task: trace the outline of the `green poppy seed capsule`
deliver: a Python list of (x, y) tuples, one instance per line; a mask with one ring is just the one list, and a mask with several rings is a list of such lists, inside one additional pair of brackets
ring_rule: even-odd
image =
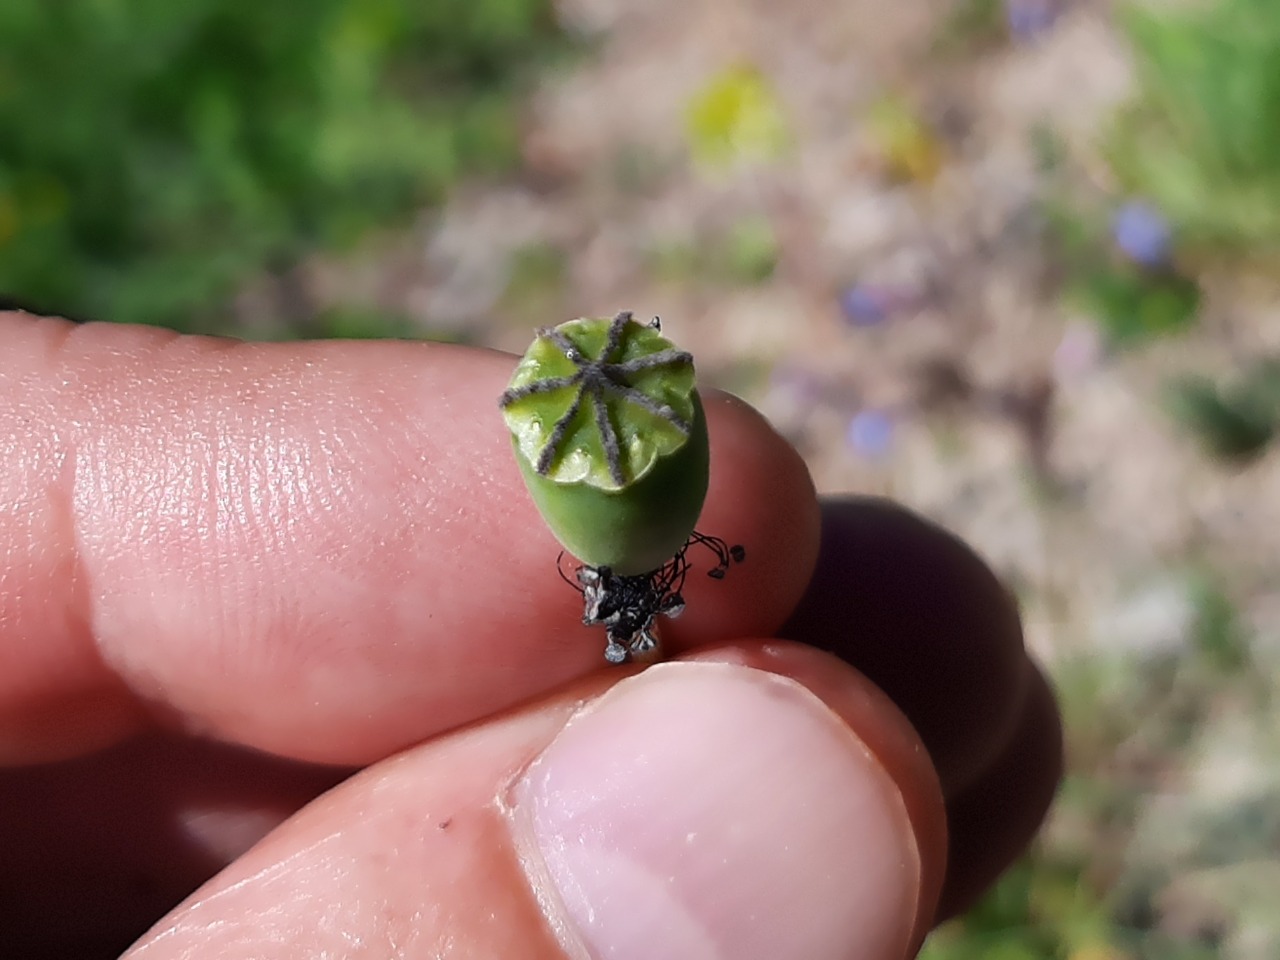
[(607, 567), (624, 577), (657, 570), (685, 546), (699, 516), (708, 487), (709, 445), (702, 407), (696, 390), (692, 355), (678, 349), (653, 325), (639, 324), (626, 311), (611, 319), (579, 319), (541, 330), (520, 361), (500, 403), (513, 440), (516, 459), (535, 504), (554, 535), (569, 552), (591, 567)]

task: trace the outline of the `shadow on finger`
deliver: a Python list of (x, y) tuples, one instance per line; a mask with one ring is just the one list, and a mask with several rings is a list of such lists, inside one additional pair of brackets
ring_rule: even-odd
[(939, 917), (946, 918), (968, 908), (1025, 848), (1043, 821), (1063, 771), (1062, 729), (1053, 693), (1039, 670), (1026, 657), (1016, 603), (983, 560), (961, 540), (940, 527), (888, 501), (872, 498), (845, 498), (822, 504), (822, 539), (817, 570), (806, 595), (780, 635), (830, 651), (863, 673), (893, 700), (915, 727), (937, 770), (946, 800), (949, 841), (948, 869)]
[(1022, 709), (1028, 673), (1017, 604), (984, 561), (960, 539), (940, 527), (888, 501), (876, 498), (843, 498), (823, 502), (820, 557), (807, 593), (779, 635), (831, 652), (855, 667), (880, 687), (910, 719), (930, 753), (947, 796), (955, 795), (977, 779), (1010, 738)]

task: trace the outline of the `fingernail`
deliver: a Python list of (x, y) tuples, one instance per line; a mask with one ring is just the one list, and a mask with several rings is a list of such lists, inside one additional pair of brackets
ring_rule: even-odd
[(568, 724), (512, 791), (512, 811), (524, 867), (568, 954), (615, 960), (666, 958), (900, 960), (905, 954), (915, 916), (919, 886), (919, 859), (903, 802), (896, 786), (850, 729), (809, 691), (787, 678), (733, 664), (670, 662), (623, 681)]

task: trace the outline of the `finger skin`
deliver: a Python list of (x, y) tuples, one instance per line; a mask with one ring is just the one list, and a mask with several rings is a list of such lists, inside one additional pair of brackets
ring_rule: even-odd
[(118, 957), (157, 918), (305, 804), (346, 777), (350, 771), (284, 761), (240, 748), (163, 733), (150, 733), (75, 761), (0, 770), (0, 906), (0, 939), (4, 956), (56, 960)]
[(867, 677), (847, 668), (842, 661), (812, 647), (780, 641), (761, 641), (716, 645), (690, 653), (686, 659), (732, 663), (791, 677), (813, 692), (851, 726), (902, 790), (903, 800), (915, 832), (922, 866), (914, 945), (917, 949), (933, 925), (945, 878), (950, 878), (947, 821), (939, 815), (940, 782), (930, 759), (908, 718)]
[(852, 497), (825, 501), (822, 507), (822, 542), (817, 568), (804, 598), (778, 635), (827, 649), (854, 666), (884, 690), (911, 720), (935, 762), (947, 796), (959, 792), (978, 778), (1012, 736), (1021, 713), (1028, 675), (1019, 616), (1013, 598), (974, 551), (951, 533), (899, 506), (878, 498)]
[[(164, 734), (150, 734), (90, 757), (44, 766), (0, 770), (0, 807), (10, 814), (0, 822), (0, 848), (7, 852), (0, 866), (0, 940), (29, 958), (114, 958), (167, 911), (318, 794), (340, 782), (350, 771), (285, 762), (241, 749)], [(699, 648), (688, 659), (741, 665), (790, 677), (814, 692), (851, 726), (903, 790), (903, 802), (917, 836), (922, 870), (915, 939), (925, 933), (943, 880), (946, 836), (936, 777), (912, 729), (876, 688), (825, 653), (807, 647), (776, 642), (741, 643)], [(608, 684), (632, 671), (606, 671), (598, 682)]]
[[(367, 346), (389, 351), (430, 383), (436, 375), (423, 373), (422, 351), (440, 357), (436, 347), (388, 344), (359, 346), (360, 358), (345, 352), (351, 345), (330, 344), (336, 355), (297, 357), (286, 348), (234, 347), (223, 342), (171, 337), (160, 332), (125, 328), (84, 328), (103, 338), (95, 344), (76, 344), (63, 325), (16, 318), (23, 331), (4, 338), (13, 349), (0, 358), (0, 452), (8, 454), (0, 467), (0, 531), (6, 551), (6, 577), (0, 581), (0, 763), (71, 755), (119, 738), (125, 731), (162, 717), (189, 728), (208, 729), (221, 736), (236, 728), (219, 725), (219, 711), (237, 712), (236, 722), (253, 731), (272, 716), (245, 689), (240, 674), (262, 664), (287, 676), (266, 695), (267, 701), (284, 696), (285, 704), (267, 703), (271, 710), (319, 708), (303, 724), (307, 736), (321, 744), (307, 744), (295, 755), (306, 756), (332, 749), (324, 741), (351, 724), (351, 717), (327, 701), (312, 705), (299, 704), (293, 678), (309, 671), (304, 640), (285, 631), (281, 635), (294, 641), (276, 660), (275, 635), (271, 645), (231, 642), (261, 634), (234, 622), (191, 623), (197, 617), (175, 620), (169, 616), (140, 621), (137, 670), (116, 669), (116, 661), (99, 655), (100, 641), (82, 612), (119, 602), (114, 596), (95, 596), (85, 588), (95, 585), (82, 568), (76, 511), (59, 507), (77, 502), (70, 494), (59, 500), (63, 487), (77, 493), (75, 470), (66, 475), (67, 454), (82, 452), (71, 440), (100, 433), (102, 420), (127, 440), (137, 441), (141, 438), (122, 427), (115, 414), (132, 412), (134, 426), (156, 427), (145, 401), (170, 406), (181, 396), (185, 377), (213, 379), (217, 389), (238, 381), (242, 389), (231, 397), (215, 388), (211, 396), (226, 403), (203, 419), (221, 426), (221, 435), (232, 435), (237, 416), (258, 416), (257, 424), (277, 424), (279, 409), (292, 410), (298, 420), (319, 435), (316, 415), (309, 419), (302, 413), (327, 409), (316, 397), (327, 396), (331, 418), (344, 403), (358, 404), (363, 391), (382, 397), (368, 382), (382, 372), (398, 369), (382, 352), (362, 353)], [(700, 524), (705, 531), (748, 543), (748, 562), (720, 584), (691, 581), (692, 588), (705, 587), (687, 617), (672, 624), (668, 639), (674, 649), (735, 632), (734, 622), (749, 624), (739, 632), (751, 633), (750, 622), (762, 618), (759, 607), (774, 603), (784, 610), (787, 591), (798, 597), (807, 574), (805, 521), (801, 491), (812, 497), (807, 476), (795, 456), (745, 408), (724, 397), (708, 404), (727, 426), (722, 429), (713, 424), (713, 491), (708, 510), (722, 509), (724, 519)], [(578, 613), (571, 593), (565, 611), (547, 600), (563, 587), (556, 578), (549, 587), (532, 590), (534, 599), (524, 598), (528, 615), (519, 617), (520, 624), (544, 630), (544, 635), (525, 637), (523, 626), (491, 648), (520, 655), (524, 638), (545, 644), (535, 668), (558, 656), (579, 672), (595, 665), (599, 650), (594, 632), (572, 626)], [(966, 776), (973, 782), (994, 762), (1018, 725), (1015, 718), (1002, 733), (1000, 723), (963, 725), (966, 734), (951, 741), (930, 732), (931, 750), (952, 790), (963, 783), (964, 762), (949, 760), (953, 749), (972, 758)], [(387, 724), (371, 716), (355, 718), (366, 743), (397, 744), (442, 728), (428, 697)], [(359, 639), (370, 642), (376, 654), (387, 657), (390, 691), (399, 690), (406, 670), (415, 669), (426, 659), (418, 646), (434, 638), (429, 630), (418, 636), (403, 636), (360, 629)], [(184, 682), (203, 683), (195, 691), (214, 700), (213, 722), (184, 698), (170, 693), (171, 676), (162, 669), (153, 670), (147, 660), (148, 650), (174, 641), (171, 625), (188, 631), (179, 650), (186, 664), (166, 664), (174, 675), (190, 670)], [(290, 394), (289, 363), (301, 364), (305, 371), (319, 367), (346, 377), (346, 382)], [(459, 569), (452, 556), (446, 564), (434, 557), (423, 563), (398, 539), (399, 527), (391, 532), (391, 560), (399, 559), (404, 576), (416, 576), (415, 562), (434, 572), (447, 565)], [(499, 560), (508, 548), (520, 552), (525, 536), (534, 541), (543, 530), (536, 514), (523, 519), (522, 526), (503, 529)], [(962, 711), (967, 705), (964, 688), (926, 681), (926, 685), (941, 701), (938, 707)], [(227, 551), (225, 557), (212, 550), (212, 573), (247, 576), (228, 560), (242, 555), (251, 567), (254, 556)], [(508, 685), (504, 693), (514, 700), (537, 692), (528, 677), (496, 676)], [(918, 727), (930, 730), (930, 697), (914, 699), (904, 697)], [(352, 561), (345, 570), (355, 586), (361, 586), (361, 577), (373, 578), (388, 567)], [(839, 575), (846, 570), (839, 551), (825, 549), (825, 562), (840, 592), (849, 581)], [(261, 616), (253, 607), (239, 608), (230, 602), (219, 605), (210, 602), (209, 608), (227, 618)], [(502, 664), (486, 646), (487, 660), (469, 675), (491, 681)], [(263, 596), (278, 603), (291, 584), (276, 581), (274, 594), (261, 586), (245, 588), (245, 596)], [(312, 571), (326, 567), (320, 560), (294, 556), (291, 563), (304, 581)], [(363, 517), (368, 504), (337, 504), (331, 518)], [(885, 653), (867, 652), (868, 643), (861, 643), (849, 657), (862, 656), (876, 669)], [(856, 614), (839, 606), (827, 608), (835, 625), (853, 622)], [(102, 566), (119, 573), (134, 557), (108, 556)], [(815, 550), (816, 510), (808, 518), (807, 548), (811, 558)], [(870, 639), (890, 646), (901, 645), (901, 638), (883, 629)], [(165, 546), (165, 540), (151, 529), (140, 553)], [(266, 457), (268, 450), (283, 447), (283, 438), (269, 437), (254, 454)], [(170, 434), (152, 432), (153, 436), (182, 439), (184, 424), (167, 421)], [(276, 403), (276, 409), (262, 416), (252, 393), (256, 388), (258, 399)], [(814, 635), (829, 644), (833, 627), (819, 623)], [(405, 491), (393, 481), (391, 495), (380, 493), (383, 507)], [(374, 447), (396, 448), (396, 443), (374, 432)], [(465, 549), (467, 536), (455, 533), (449, 550)], [(176, 592), (181, 615), (192, 585)], [(112, 378), (124, 378), (134, 388), (111, 390)], [(131, 653), (135, 642), (126, 636), (118, 641), (126, 655)], [(494, 375), (498, 392), (505, 383), (508, 367)], [(409, 436), (414, 426), (406, 415), (397, 424)], [(917, 664), (928, 677), (932, 660), (923, 655)], [(525, 543), (525, 560), (531, 552), (555, 551), (554, 544), (530, 551)], [(434, 684), (412, 678), (430, 696)], [(886, 525), (880, 521), (853, 527), (854, 531)], [(146, 477), (132, 478), (126, 474), (119, 479), (144, 485)], [(517, 478), (508, 492), (523, 498)], [(228, 583), (214, 576), (212, 586), (227, 590)], [(310, 544), (303, 539), (294, 544), (298, 555)], [(220, 545), (217, 535), (195, 543)], [(941, 624), (949, 620), (944, 609), (933, 621)], [(10, 332), (3, 324), (15, 321), (0, 320), (0, 336)], [(327, 532), (341, 541), (347, 530)], [(241, 456), (232, 466), (256, 462)], [(97, 473), (110, 480), (111, 470), (104, 467)], [(321, 520), (306, 529), (323, 532)], [(385, 612), (375, 611), (379, 622), (387, 624)], [(487, 398), (474, 408), (486, 413)], [(72, 401), (56, 396), (60, 391), (72, 394)], [(139, 690), (148, 692), (144, 704), (136, 694)], [(875, 540), (856, 549), (877, 548)], [(25, 357), (17, 353), (27, 337)], [(412, 393), (401, 385), (390, 392)], [(531, 560), (522, 565), (522, 577), (532, 564)], [(253, 668), (240, 662), (255, 657)], [(807, 603), (811, 618), (814, 610), (812, 597)], [(162, 455), (154, 461), (172, 466)], [(145, 589), (138, 574), (137, 592)], [(39, 336), (24, 332), (39, 327)], [(149, 601), (165, 600), (160, 592)], [(746, 532), (736, 537), (730, 527)], [(748, 583), (748, 574), (761, 578)], [(450, 581), (456, 594), (459, 581)], [(459, 363), (455, 358), (439, 367)], [(483, 616), (491, 617), (492, 603)], [(893, 550), (881, 552), (892, 559)], [(911, 559), (910, 550), (899, 555)], [(250, 686), (260, 691), (266, 684)], [(554, 622), (560, 630), (547, 629)]]
[(968, 908), (1025, 849), (1043, 822), (1063, 772), (1063, 731), (1053, 692), (1024, 650), (1016, 605), (984, 562), (952, 534), (894, 504), (874, 498), (845, 498), (823, 502), (823, 542), (813, 584), (781, 633), (831, 651), (861, 671), (890, 696), (914, 726), (936, 766), (947, 802), (950, 855), (939, 920)]
[[(566, 955), (543, 910), (550, 909), (545, 891), (535, 891), (521, 866), (519, 840), (503, 809), (512, 783), (576, 713), (633, 670), (600, 673), (547, 700), (441, 738), (382, 763), (343, 783), (294, 817), (152, 929), (128, 956), (131, 960), (205, 956), (270, 958), (321, 955), (431, 957), (559, 958)], [(908, 724), (880, 693), (838, 661), (791, 645), (750, 643), (697, 654), (702, 664), (749, 665), (800, 680), (817, 679), (823, 701), (875, 755), (900, 790), (920, 861), (919, 907), (912, 941), (917, 943), (932, 919), (945, 846), (939, 786)], [(839, 909), (842, 891), (831, 889), (832, 909)]]
[[(0, 583), (0, 765), (75, 756), (156, 721), (302, 759), (358, 764), (540, 693), (601, 664), (601, 631), (580, 626), (581, 600), (556, 573), (557, 547), (522, 485), (496, 403), (515, 362), (507, 355), (445, 345), (389, 342), (248, 344), (117, 325), (85, 324), (0, 315), (0, 536), (7, 575)], [(748, 560), (721, 582), (701, 576), (709, 558), (694, 555), (686, 615), (663, 629), (672, 648), (773, 631), (800, 597), (816, 556), (817, 506), (804, 462), (759, 416), (742, 402), (714, 394), (706, 399), (712, 446), (712, 484), (700, 529), (748, 547)]]

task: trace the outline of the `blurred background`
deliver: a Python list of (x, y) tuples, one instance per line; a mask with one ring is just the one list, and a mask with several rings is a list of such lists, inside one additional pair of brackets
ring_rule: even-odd
[(702, 379), (754, 402), (806, 454), (821, 491), (886, 493), (959, 532), (987, 557), (1022, 599), (1029, 644), (1055, 678), (1067, 717), (1071, 774), (1039, 846), (975, 912), (934, 935), (928, 960), (1274, 960), (1280, 956), (1280, 643), (1280, 455), (1273, 444), (1280, 408), (1280, 10), (1275, 0), (787, 0), (61, 0), (0, 2), (0, 295), (10, 307), (261, 339), (388, 336), (462, 341), (522, 351), (533, 326), (624, 309), (662, 317), (671, 336), (696, 354)]

